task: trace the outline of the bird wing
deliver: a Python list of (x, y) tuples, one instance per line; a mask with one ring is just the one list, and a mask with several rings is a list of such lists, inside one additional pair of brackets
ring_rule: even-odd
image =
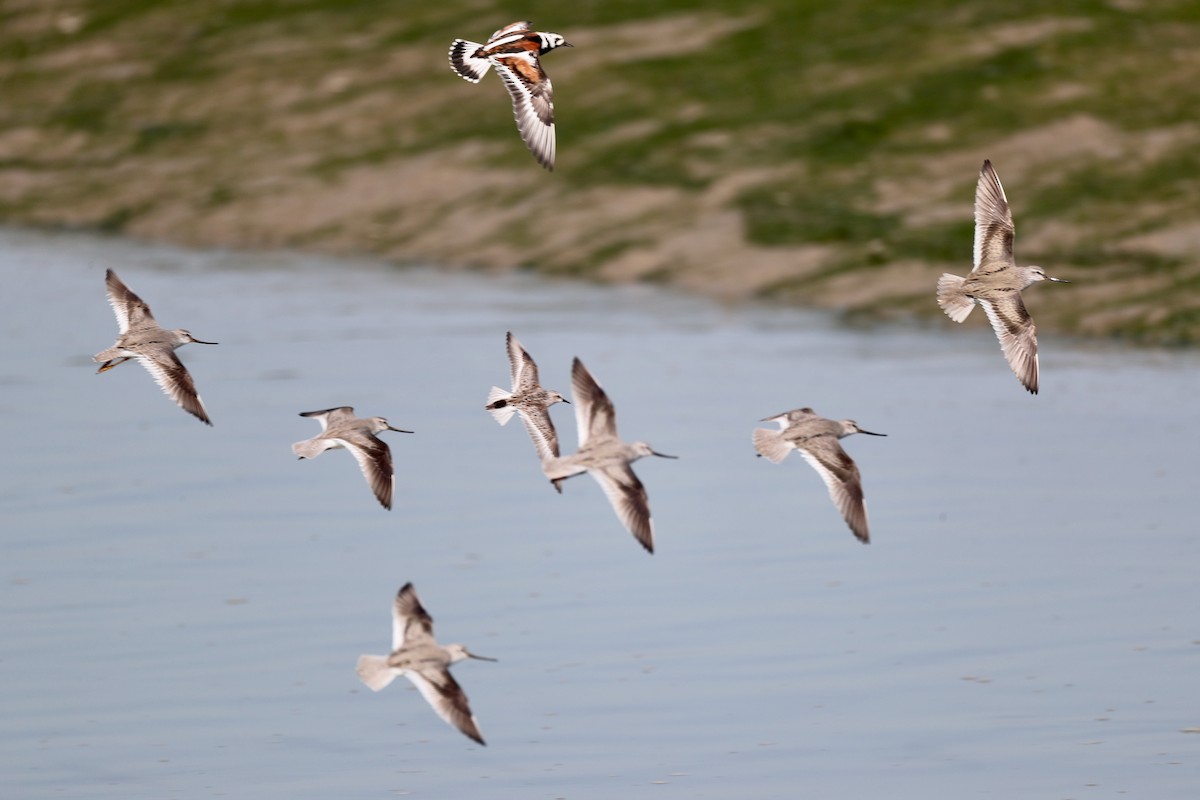
[(1035, 324), (1026, 309), (1019, 293), (1015, 290), (1002, 298), (976, 299), (983, 308), (996, 334), (1011, 369), (1025, 387), (1033, 394), (1038, 393), (1039, 369)]
[(615, 411), (611, 400), (579, 359), (575, 357), (572, 367), (572, 386), (575, 405), (578, 439), (578, 448), (582, 449), (591, 437), (618, 437), (615, 416)]
[(556, 145), (553, 111), (553, 88), (550, 80), (542, 68), (536, 51), (522, 52), (491, 56), (490, 60), (509, 92), (512, 100), (514, 115), (520, 135), (539, 164), (552, 171), (555, 163)]
[(138, 327), (147, 323), (156, 324), (149, 306), (137, 295), (133, 292), (121, 281), (113, 270), (109, 269), (106, 272), (106, 287), (108, 299), (119, 325), (119, 333), (124, 334), (132, 327)]
[(557, 458), (560, 454), (557, 434), (547, 408), (543, 407), (533, 407), (518, 407), (521, 418), (541, 460), (545, 460), (552, 457)]
[(804, 458), (819, 474), (827, 487), (831, 498), (855, 536), (864, 543), (869, 542), (869, 534), (867, 512), (861, 484), (861, 476), (855, 463), (845, 452), (835, 437), (826, 436), (808, 440), (800, 450)]
[(973, 256), (974, 272), (982, 266), (995, 262), (1009, 267), (1013, 262), (1013, 245), (1015, 229), (1007, 200), (1002, 185), (990, 162), (985, 160), (978, 179), (975, 201), (975, 226)]
[(198, 394), (189, 372), (169, 346), (164, 345), (154, 350), (137, 355), (137, 360), (148, 371), (165, 394), (184, 410), (211, 426), (211, 421), (201, 399)]
[(408, 582), (402, 587), (397, 594), (392, 607), (393, 627), (392, 650), (398, 650), (407, 645), (419, 644), (423, 641), (433, 641), (433, 620), (421, 604), (412, 583)]
[(338, 407), (328, 409), (306, 412), (301, 412), (299, 416), (316, 419), (320, 423), (323, 432), (328, 430), (331, 424), (335, 425), (340, 422), (354, 419), (354, 411), (353, 407)]
[(536, 363), (513, 334), (510, 331), (507, 335), (507, 349), (510, 362), (512, 386), (513, 392), (524, 391), (535, 388), (539, 385), (539, 377)]
[(596, 479), (603, 489), (618, 517), (633, 536), (648, 552), (653, 553), (653, 526), (645, 488), (628, 463), (622, 462), (602, 468), (590, 469), (589, 473)]
[(332, 437), (350, 451), (358, 463), (364, 477), (381, 505), (386, 509), (391, 509), (394, 489), (394, 474), (390, 449), (387, 444), (373, 435), (362, 432), (355, 431)]
[(774, 422), (780, 425), (780, 429), (785, 429), (798, 422), (817, 416), (813, 409), (807, 407), (799, 409), (796, 409), (759, 420), (762, 422)]
[(532, 30), (532, 22), (528, 20), (518, 20), (507, 25), (497, 30), (489, 37), (488, 44), (492, 44), (497, 40), (513, 33)]
[(417, 688), (428, 703), (441, 718), (470, 738), (482, 745), (486, 744), (480, 732), (476, 721), (470, 709), (468, 699), (461, 687), (445, 668), (428, 667), (419, 671), (406, 671), (405, 675)]

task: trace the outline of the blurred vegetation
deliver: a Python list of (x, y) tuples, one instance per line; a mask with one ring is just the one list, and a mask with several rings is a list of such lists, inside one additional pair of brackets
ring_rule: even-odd
[[(1200, 342), (1200, 4), (1182, 0), (907, 2), (764, 0), (752, 4), (618, 0), (418, 3), (364, 0), (0, 0), (0, 219), (17, 224), (89, 228), (196, 244), (299, 247), (496, 268), (518, 266), (603, 280), (659, 280), (729, 298), (754, 297), (844, 310), (856, 318), (940, 314), (932, 297), (937, 274), (969, 270), (973, 187), (982, 158), (992, 158), (1008, 192), (1018, 229), (1018, 258), (1076, 283), (1035, 291), (1028, 301), (1041, 328), (1158, 343)], [(483, 40), (496, 28), (524, 15), (576, 45), (547, 55), (544, 66), (555, 81), (559, 155), (556, 173), (541, 172), (516, 135), (505, 90), (490, 75), (477, 87), (455, 78), (444, 58), (452, 38)]]

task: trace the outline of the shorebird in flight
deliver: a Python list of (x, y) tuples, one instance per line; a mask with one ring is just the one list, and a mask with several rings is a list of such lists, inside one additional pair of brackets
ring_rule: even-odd
[(555, 165), (556, 146), (553, 105), (553, 87), (540, 62), (541, 56), (561, 46), (571, 47), (564, 37), (556, 33), (533, 31), (531, 21), (521, 19), (495, 31), (485, 45), (457, 38), (449, 49), (449, 59), (452, 67), (459, 76), (472, 83), (478, 83), (490, 68), (494, 68), (508, 90), (512, 99), (514, 115), (520, 135), (538, 163), (552, 172)]
[(579, 359), (575, 357), (572, 369), (572, 385), (578, 433), (578, 450), (573, 454), (543, 461), (543, 471), (561, 493), (561, 482), (569, 477), (587, 472), (600, 484), (618, 517), (634, 537), (648, 552), (654, 553), (653, 526), (645, 488), (631, 468), (632, 461), (651, 455), (666, 458), (678, 458), (657, 452), (647, 442), (639, 441), (628, 444), (621, 440), (617, 432), (614, 406), (608, 396)]
[(322, 433), (312, 438), (292, 444), (292, 449), (300, 459), (314, 458), (329, 449), (346, 448), (355, 458), (368, 484), (384, 509), (391, 510), (394, 487), (394, 470), (389, 446), (375, 435), (385, 430), (407, 433), (411, 431), (393, 428), (384, 417), (356, 418), (352, 407), (338, 407), (319, 411), (303, 412), (299, 416), (316, 419), (322, 425)]
[(407, 677), (441, 718), (481, 745), (486, 745), (471, 711), (466, 694), (449, 672), (448, 666), (468, 658), (493, 662), (497, 659), (474, 655), (462, 644), (439, 645), (434, 638), (432, 618), (422, 606), (411, 582), (400, 588), (393, 604), (393, 636), (392, 651), (388, 656), (362, 655), (358, 660), (356, 671), (361, 680), (372, 690), (378, 692), (399, 676)]
[(1013, 247), (1015, 230), (1010, 208), (1000, 181), (989, 160), (984, 160), (976, 188), (973, 269), (965, 278), (948, 273), (942, 275), (937, 284), (937, 300), (943, 311), (956, 322), (963, 322), (977, 303), (982, 306), (1000, 343), (1003, 353), (1015, 375), (1030, 393), (1037, 394), (1039, 386), (1039, 366), (1035, 325), (1023, 302), (1021, 291), (1037, 281), (1070, 282), (1060, 278), (1049, 277), (1041, 266), (1019, 266), (1015, 264)]
[(189, 343), (214, 345), (218, 343), (199, 340), (183, 329), (163, 329), (155, 320), (148, 305), (122, 282), (111, 268), (106, 273), (107, 296), (119, 325), (119, 337), (113, 346), (95, 355), (94, 360), (102, 363), (97, 373), (102, 373), (134, 358), (149, 372), (165, 394), (171, 398), (184, 410), (211, 426), (212, 422), (197, 392), (191, 375), (174, 352), (176, 348)]
[(548, 411), (548, 407), (558, 402), (569, 402), (558, 392), (540, 387), (537, 365), (513, 334), (508, 331), (506, 340), (511, 369), (512, 391), (506, 391), (498, 387), (492, 387), (485, 407), (501, 426), (505, 425), (515, 413), (519, 413), (541, 460), (560, 456), (557, 434)]
[(756, 428), (753, 433), (754, 446), (760, 455), (775, 463), (781, 462), (793, 449), (798, 450), (808, 463), (816, 470), (826, 484), (831, 498), (855, 536), (864, 544), (870, 541), (867, 511), (859, 469), (841, 446), (839, 440), (856, 432), (876, 436), (887, 436), (861, 429), (853, 420), (831, 420), (819, 416), (810, 408), (801, 408), (760, 420), (779, 423), (780, 431)]

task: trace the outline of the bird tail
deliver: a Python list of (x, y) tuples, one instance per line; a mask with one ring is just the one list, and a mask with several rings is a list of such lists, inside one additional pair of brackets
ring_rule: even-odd
[(357, 664), (356, 671), (361, 680), (372, 690), (378, 692), (390, 684), (400, 672), (389, 666), (387, 658), (383, 656), (367, 655), (360, 655)]
[(515, 408), (506, 402), (513, 396), (511, 392), (506, 391), (498, 387), (492, 386), (488, 396), (488, 402), (485, 408), (489, 411), (499, 424), (503, 426), (511, 419), (515, 412)]
[(791, 449), (784, 438), (781, 431), (777, 431), (761, 428), (756, 428), (753, 433), (753, 440), (755, 447), (759, 454), (774, 463), (780, 463), (788, 454)]
[(965, 294), (962, 288), (965, 278), (950, 274), (945, 272), (938, 280), (937, 289), (937, 301), (944, 312), (953, 320), (960, 323), (964, 321), (973, 309), (975, 304), (973, 300)]
[(323, 440), (309, 439), (304, 441), (293, 443), (292, 448), (293, 452), (301, 458), (314, 458), (322, 453), (327, 448)]
[(566, 479), (585, 472), (586, 468), (573, 464), (567, 458), (549, 457), (542, 460), (542, 467), (543, 473), (550, 481), (558, 493), (562, 495), (562, 482)]
[(459, 76), (472, 83), (478, 83), (484, 76), (491, 66), (490, 60), (472, 55), (482, 48), (481, 44), (456, 38), (449, 51), (449, 59), (452, 67)]

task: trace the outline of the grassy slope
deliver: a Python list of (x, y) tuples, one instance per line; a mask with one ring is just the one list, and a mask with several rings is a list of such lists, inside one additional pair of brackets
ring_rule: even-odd
[[(931, 290), (939, 272), (968, 269), (973, 186), (980, 161), (990, 156), (1006, 184), (1018, 226), (1018, 256), (1077, 283), (1036, 289), (1029, 302), (1041, 327), (1159, 342), (1200, 341), (1200, 49), (1200, 7), (1192, 2), (1060, 2), (1051, 14), (1031, 0), (901, 2), (773, 0), (744, 4), (627, 1), (406, 3), (377, 0), (247, 0), (243, 2), (120, 0), (0, 1), (0, 216), (16, 223), (89, 227), (191, 243), (299, 247), (498, 267), (515, 264), (602, 279), (661, 280), (724, 296), (766, 296), (863, 315), (938, 314)], [(538, 169), (516, 137), (505, 93), (492, 77), (473, 87), (449, 72), (444, 53), (455, 36), (477, 39), (521, 14), (565, 35), (577, 46), (546, 57), (558, 93), (559, 170), (551, 176)]]

